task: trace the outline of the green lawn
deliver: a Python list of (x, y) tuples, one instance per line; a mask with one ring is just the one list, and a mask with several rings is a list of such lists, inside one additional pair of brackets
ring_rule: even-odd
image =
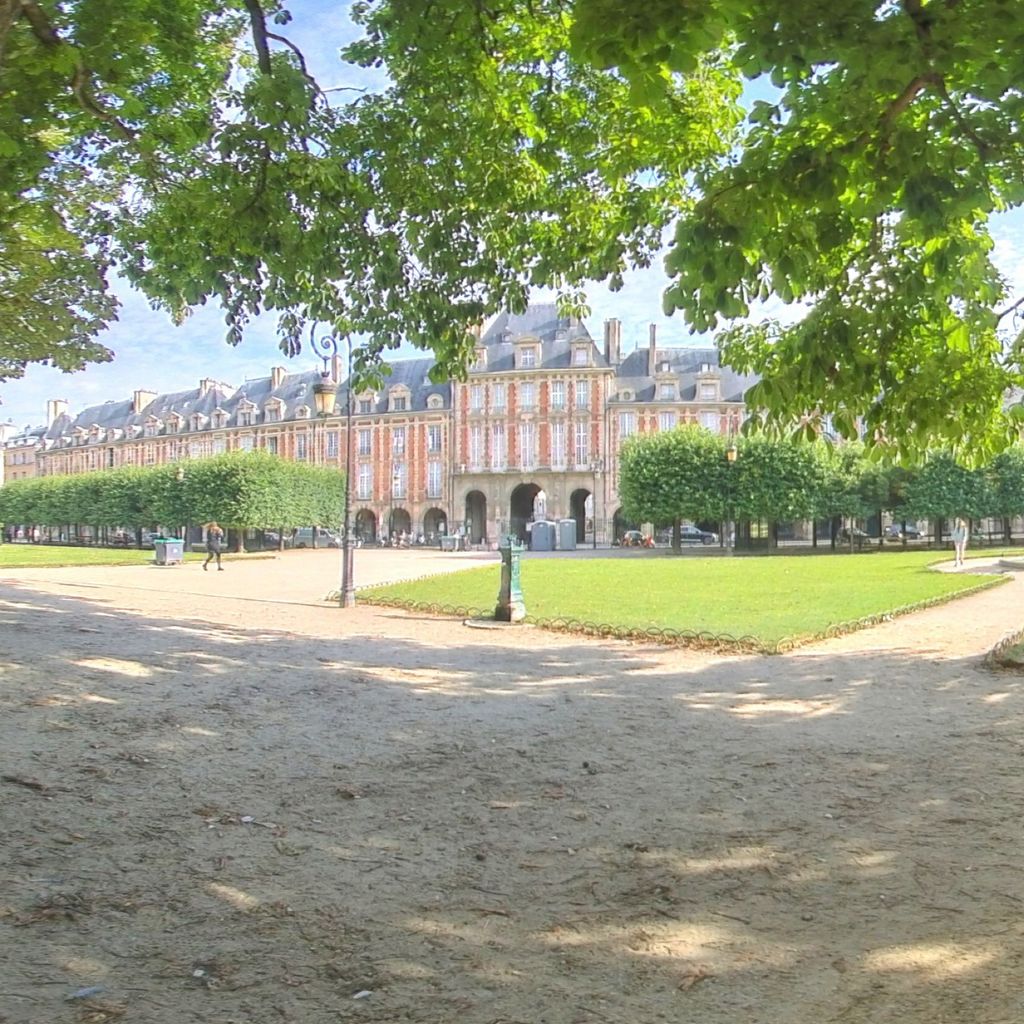
[[(802, 556), (566, 559), (522, 559), (522, 584), (529, 616), (541, 619), (565, 618), (625, 628), (665, 628), (754, 637), (771, 647), (784, 638), (807, 638), (824, 632), (828, 627), (974, 589), (991, 578), (930, 571), (926, 566), (947, 559), (937, 552), (887, 552), (883, 554)], [(501, 573), (497, 565), (359, 592), (360, 600), (395, 599), (493, 611)]]
[[(0, 545), (0, 569), (7, 568), (58, 567), (93, 565), (138, 565), (152, 562), (154, 557), (153, 549), (96, 548), (55, 545), (38, 545), (14, 543)], [(206, 556), (199, 553), (185, 553), (185, 559), (190, 562)]]

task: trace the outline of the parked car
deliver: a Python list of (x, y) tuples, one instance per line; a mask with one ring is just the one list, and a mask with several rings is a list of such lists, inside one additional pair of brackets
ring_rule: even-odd
[(884, 535), (885, 539), (890, 541), (915, 540), (919, 540), (922, 535), (920, 530), (915, 523), (908, 522), (907, 524), (893, 523), (885, 528)]
[(698, 543), (706, 545), (716, 544), (720, 538), (717, 533), (702, 530), (695, 526), (691, 525), (683, 525), (680, 529), (680, 539), (683, 544), (692, 543)]
[[(296, 529), (291, 539), (291, 546), (295, 548), (305, 548), (312, 547), (314, 536), (312, 527)], [(322, 528), (318, 530), (316, 542), (318, 547), (326, 547), (337, 548), (341, 546), (340, 536), (332, 530)]]
[(854, 527), (852, 528), (843, 526), (840, 530), (838, 536), (838, 541), (849, 543), (852, 535), (852, 539), (859, 544), (869, 539), (869, 534), (860, 528)]

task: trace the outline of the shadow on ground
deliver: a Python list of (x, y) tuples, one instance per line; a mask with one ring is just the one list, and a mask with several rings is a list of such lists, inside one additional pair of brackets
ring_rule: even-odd
[[(0, 701), (3, 739), (0, 1021), (255, 1021), (455, 1021), (484, 1024), (681, 1020), (724, 1022), (1007, 1022), (1024, 1016), (1021, 993), (1022, 691), (1018, 676), (990, 674), (975, 661), (931, 660), (912, 651), (707, 661), (653, 648), (549, 640), (536, 648), (485, 643), (470, 647), (358, 636), (331, 641), (118, 614), (83, 600), (50, 597), (9, 586), (0, 590)], [(67, 1001), (80, 988), (99, 988), (89, 997)]]

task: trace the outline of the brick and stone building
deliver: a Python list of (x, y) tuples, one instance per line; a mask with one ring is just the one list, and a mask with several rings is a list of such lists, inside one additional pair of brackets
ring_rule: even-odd
[[(693, 422), (726, 435), (737, 431), (744, 414), (743, 394), (752, 381), (720, 366), (716, 348), (660, 347), (652, 327), (648, 346), (623, 354), (619, 320), (607, 320), (600, 345), (577, 319), (559, 317), (554, 305), (536, 305), (520, 315), (502, 314), (478, 334), (474, 360), (465, 381), (436, 384), (429, 380), (430, 357), (394, 361), (384, 387), (352, 394), (352, 438), (346, 436), (346, 385), (340, 386), (333, 414), (318, 418), (312, 390), (321, 377), (316, 369), (292, 374), (276, 366), (268, 376), (234, 387), (207, 377), (194, 389), (167, 395), (139, 389), (131, 398), (90, 407), (73, 416), (62, 402), (49, 402), (47, 426), (6, 444), (5, 467), (20, 474), (70, 474), (129, 465), (150, 466), (237, 450), (263, 449), (285, 458), (343, 467), (351, 444), (353, 509), (356, 530), (366, 539), (402, 532), (428, 537), (464, 530), (475, 544), (492, 543), (505, 531), (524, 536), (531, 518), (575, 519), (577, 543), (608, 543), (625, 528), (618, 502), (618, 449), (627, 437)], [(33, 461), (14, 464), (9, 457), (30, 447)], [(330, 367), (335, 381), (343, 377), (339, 359)]]

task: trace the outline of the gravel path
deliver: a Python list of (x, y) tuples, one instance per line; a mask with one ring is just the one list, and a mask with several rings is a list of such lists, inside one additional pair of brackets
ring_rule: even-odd
[[(630, 1021), (1006, 1024), (1024, 1019), (1024, 891), (1019, 881), (1024, 747), (1020, 677), (986, 670), (981, 655), (1021, 624), (1022, 580), (782, 657), (715, 657), (685, 650), (579, 640), (528, 628), (474, 631), (455, 622), (362, 607), (343, 613), (319, 599), (337, 585), (337, 552), (295, 552), (275, 561), (228, 562), (222, 575), (189, 566), (17, 571), (0, 580), (0, 826), (0, 1023), (104, 1021), (334, 1024), (339, 1021), (577, 1024)], [(363, 583), (465, 566), (475, 556), (360, 550), (355, 571)]]

